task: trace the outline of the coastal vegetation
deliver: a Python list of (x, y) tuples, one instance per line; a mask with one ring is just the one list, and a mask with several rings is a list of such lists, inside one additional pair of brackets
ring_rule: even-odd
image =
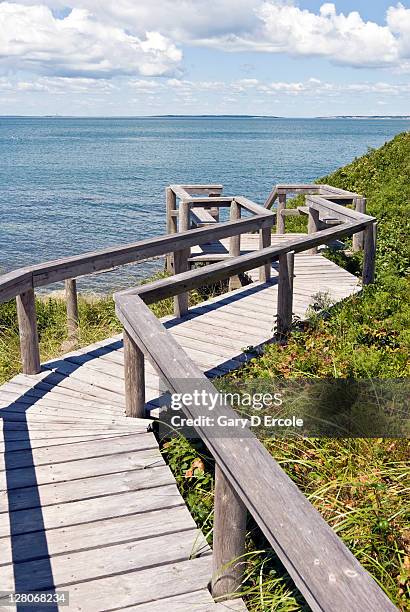
[[(302, 327), (297, 321), (287, 344), (270, 344), (262, 354), (252, 359), (240, 370), (230, 375), (231, 379), (286, 378), (400, 378), (409, 376), (410, 305), (409, 300), (410, 158), (410, 133), (402, 133), (382, 147), (367, 154), (319, 181), (367, 195), (368, 213), (378, 218), (378, 239), (375, 284), (318, 316), (313, 309), (311, 318)], [(410, 592), (409, 441), (404, 439), (275, 439), (264, 442), (270, 452), (401, 610), (407, 610)], [(308, 609), (286, 572), (251, 519), (248, 526), (247, 553), (244, 559), (245, 575), (242, 591), (250, 610), (274, 610), (289, 612)], [(214, 464), (202, 445), (178, 437), (164, 441), (163, 451), (193, 516), (208, 538), (212, 540), (213, 485)], [(42, 361), (64, 353), (68, 348), (65, 307), (63, 299), (45, 296), (37, 299), (38, 326)], [(83, 346), (122, 331), (110, 297), (90, 298), (84, 296), (79, 299), (80, 317), (79, 345)], [(18, 331), (14, 301), (0, 306), (0, 383), (6, 381), (20, 370)], [(328, 254), (354, 273), (361, 269), (361, 253), (335, 253)], [(156, 315), (161, 316), (171, 313), (172, 299), (153, 306)], [(289, 231), (298, 231), (301, 221), (289, 217)], [(193, 292), (191, 299), (193, 304), (204, 298), (199, 292)]]

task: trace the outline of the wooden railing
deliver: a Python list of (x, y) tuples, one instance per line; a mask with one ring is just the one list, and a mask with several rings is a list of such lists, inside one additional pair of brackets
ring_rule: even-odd
[[(233, 220), (208, 226), (191, 229), (191, 222), (181, 214), (183, 221), (180, 225), (178, 234), (170, 234), (137, 242), (78, 255), (18, 269), (0, 277), (0, 304), (16, 297), (23, 373), (28, 374), (36, 374), (41, 371), (35, 300), (35, 288), (44, 286), (57, 282), (65, 281), (67, 309), (67, 324), (69, 337), (73, 339), (78, 335), (78, 311), (76, 281), (78, 277), (109, 270), (124, 265), (143, 261), (155, 257), (172, 255), (178, 273), (190, 269), (188, 260), (191, 247), (204, 244), (210, 241), (228, 238), (235, 240), (243, 233), (259, 231), (266, 242), (275, 220), (275, 215), (245, 198), (231, 197), (229, 201), (236, 200), (242, 206), (252, 210), (253, 217)], [(176, 300), (175, 309), (176, 316), (182, 316), (188, 308), (188, 297), (181, 292)], [(189, 213), (191, 206), (189, 202), (186, 207)], [(203, 206), (207, 207), (209, 202), (204, 202)], [(204, 188), (199, 185), (202, 194)]]
[[(223, 185), (171, 185), (166, 191), (167, 232), (171, 234), (197, 227), (211, 226), (220, 221), (220, 207), (229, 208), (229, 218), (232, 223), (239, 220), (243, 211), (259, 216), (266, 215), (267, 209), (242, 196), (222, 196)], [(174, 257), (171, 253), (167, 258), (167, 270), (171, 273), (182, 273), (189, 269), (190, 250), (184, 250)], [(233, 257), (240, 255), (241, 247), (241, 237), (239, 233), (230, 237), (229, 250), (229, 255)], [(267, 225), (260, 230), (260, 247), (264, 248), (271, 244), (271, 227)], [(187, 310), (187, 296), (183, 294), (175, 299), (176, 311), (180, 314), (184, 314)], [(271, 271), (266, 266), (260, 269), (260, 280), (268, 280)], [(238, 283), (236, 276), (229, 279), (229, 289), (235, 289)], [(270, 213), (272, 224), (276, 219), (276, 214)]]
[[(278, 200), (276, 209), (277, 217), (277, 222), (276, 227), (277, 233), (285, 234), (285, 225), (286, 217), (301, 214), (305, 214), (307, 208), (303, 206), (296, 208), (287, 208), (287, 199), (289, 194), (300, 195), (306, 196), (306, 201), (309, 202), (309, 196), (313, 195), (320, 196), (330, 202), (346, 205), (352, 205), (356, 212), (366, 214), (366, 199), (364, 196), (325, 184), (282, 184), (274, 186), (264, 204), (265, 208), (270, 209), (276, 200)], [(317, 230), (333, 224), (338, 223), (338, 219), (328, 215), (322, 220), (317, 219), (317, 224), (309, 217), (309, 230), (313, 232)], [(353, 251), (363, 250), (363, 235), (358, 233), (353, 236)]]
[[(209, 285), (256, 268), (263, 270), (264, 279), (267, 270), (275, 260), (279, 262), (277, 317), (276, 331), (279, 338), (285, 338), (291, 328), (293, 316), (293, 281), (294, 257), (296, 253), (316, 251), (317, 247), (343, 237), (351, 236), (361, 232), (365, 234), (362, 283), (369, 285), (374, 279), (376, 225), (373, 217), (348, 209), (343, 206), (328, 201), (320, 196), (310, 195), (308, 199), (309, 214), (316, 221), (319, 213), (325, 211), (337, 216), (339, 224), (335, 227), (316, 231), (306, 236), (293, 237), (277, 246), (264, 247), (258, 251), (240, 255), (206, 266), (178, 273), (173, 276), (146, 284), (124, 291), (117, 295), (139, 296), (147, 305), (166, 298), (184, 296), (185, 309), (184, 314), (188, 311), (188, 292), (193, 289)], [(144, 362), (143, 355), (134, 351), (137, 356), (132, 359), (136, 363), (131, 367), (126, 366), (126, 371), (133, 374), (125, 376), (127, 414), (134, 416), (144, 416), (145, 396), (138, 381), (143, 377)], [(130, 348), (131, 341), (125, 328), (124, 344), (127, 355), (134, 353)], [(181, 310), (177, 307), (177, 315), (181, 317)], [(267, 228), (272, 220), (266, 219)], [(208, 230), (209, 235), (214, 235), (212, 230)], [(193, 233), (204, 230), (192, 230)]]
[[(253, 434), (249, 430), (243, 438), (213, 437), (210, 428), (199, 425), (194, 428), (215, 459), (215, 505), (213, 533), (213, 569), (211, 588), (214, 598), (225, 598), (240, 590), (243, 576), (247, 511), (252, 515), (313, 611), (332, 612), (390, 611), (396, 609), (372, 578)], [(191, 405), (183, 407), (186, 417), (194, 419), (202, 416), (208, 407), (206, 398), (216, 400), (217, 390), (150, 310), (147, 304), (277, 259), (280, 263), (279, 290), (279, 310), (291, 313), (291, 261), (294, 254), (338, 236), (350, 235), (360, 230), (369, 231), (375, 222), (371, 217), (344, 222), (337, 228), (320, 231), (316, 235), (292, 241), (280, 248), (274, 247), (188, 272), (115, 295), (117, 315), (124, 327), (126, 397), (127, 413), (142, 417), (145, 399), (143, 385), (144, 357), (148, 358), (168, 390), (181, 395), (199, 392), (205, 400), (200, 409)], [(224, 404), (218, 402), (212, 413), (215, 423), (220, 415), (233, 420), (238, 415)]]
[[(394, 606), (370, 576), (275, 461), (253, 434), (248, 432), (244, 439), (211, 436), (206, 427), (198, 426), (196, 430), (214, 457), (216, 464), (212, 591), (214, 597), (227, 597), (240, 588), (243, 574), (246, 524), (246, 515), (249, 510), (312, 609), (329, 612), (333, 611), (394, 610)], [(282, 335), (287, 333), (292, 321), (294, 253), (309, 251), (336, 239), (364, 232), (363, 284), (372, 282), (374, 274), (375, 236), (375, 219), (359, 211), (352, 210), (316, 193), (307, 194), (307, 211), (311, 233), (307, 236), (293, 237), (279, 246), (268, 246), (258, 251), (237, 256), (116, 294), (115, 298), (117, 315), (124, 327), (126, 407), (127, 415), (143, 417), (145, 413), (144, 360), (148, 359), (169, 391), (180, 394), (204, 391), (209, 398), (218, 393), (215, 388), (153, 314), (147, 305), (167, 297), (185, 294), (191, 290), (258, 267), (271, 268), (272, 261), (279, 260), (277, 331)], [(215, 422), (222, 413), (229, 419), (237, 416), (233, 410), (219, 404), (213, 412)], [(319, 230), (320, 215), (331, 215), (338, 225)], [(186, 416), (194, 419), (202, 415), (206, 404), (200, 410), (192, 406), (183, 407)]]
[[(22, 360), (25, 374), (35, 374), (40, 370), (34, 288), (59, 281), (66, 281), (68, 323), (72, 334), (76, 333), (78, 315), (75, 278), (161, 255), (172, 255), (176, 275), (115, 295), (116, 312), (124, 328), (124, 344), (126, 408), (128, 416), (144, 416), (145, 395), (144, 362), (147, 357), (171, 392), (182, 393), (203, 390), (211, 397), (217, 391), (146, 305), (169, 296), (186, 296), (176, 304), (176, 314), (180, 316), (188, 309), (187, 291), (260, 267), (260, 280), (269, 280), (272, 261), (279, 260), (277, 328), (279, 334), (287, 334), (292, 320), (293, 280), (293, 262), (295, 253), (308, 251), (341, 237), (362, 235), (364, 251), (363, 284), (372, 282), (374, 275), (376, 221), (362, 210), (351, 210), (342, 205), (359, 196), (324, 186), (299, 186), (306, 195), (310, 234), (283, 242), (280, 247), (270, 245), (270, 232), (276, 216), (243, 197), (223, 197), (221, 186), (191, 186), (171, 186), (167, 191), (167, 224), (169, 235), (24, 268), (0, 277), (0, 303), (16, 297), (20, 332)], [(215, 597), (225, 597), (241, 585), (247, 511), (253, 516), (313, 611), (332, 611), (395, 610), (387, 597), (252, 433), (248, 432), (245, 439), (213, 438), (205, 428), (197, 427), (198, 433), (216, 460), (214, 539), (212, 590)], [(224, 238), (231, 238), (230, 259), (190, 271), (187, 263), (191, 247)], [(260, 250), (240, 256), (240, 233), (260, 231)], [(279, 186), (266, 205), (268, 209), (276, 196), (286, 195), (286, 189), (295, 191), (295, 186)], [(230, 206), (230, 222), (219, 223), (219, 206)], [(213, 413), (235, 418), (236, 412), (218, 404)], [(323, 218), (332, 218), (337, 225), (322, 230)], [(186, 416), (193, 418), (200, 415), (194, 407), (185, 407)], [(254, 215), (249, 218), (238, 218), (242, 207)], [(285, 219), (282, 197), (282, 208), (278, 208), (277, 219)]]

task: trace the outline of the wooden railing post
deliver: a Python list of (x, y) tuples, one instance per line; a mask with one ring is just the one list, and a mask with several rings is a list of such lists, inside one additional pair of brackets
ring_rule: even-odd
[(124, 364), (125, 386), (125, 395), (126, 417), (143, 418), (145, 415), (145, 371), (144, 356), (142, 352), (124, 328), (123, 336), (124, 348)]
[[(271, 246), (271, 230), (270, 226), (265, 228), (261, 228), (259, 232), (259, 248), (262, 249)], [(266, 282), (270, 280), (271, 276), (271, 262), (268, 262), (259, 268), (259, 278), (260, 282)]]
[(363, 233), (364, 235), (364, 243), (363, 266), (362, 281), (364, 285), (370, 284), (374, 282), (375, 272), (376, 244), (377, 228), (377, 224), (372, 221), (365, 229)]
[[(174, 252), (174, 273), (178, 274), (189, 270), (189, 265), (190, 249), (183, 249), (178, 251)], [(190, 229), (190, 208), (188, 202), (181, 201), (179, 208), (179, 232), (183, 232)], [(188, 293), (184, 292), (174, 297), (174, 313), (176, 317), (183, 317), (188, 311), (188, 306), (189, 300)]]
[(293, 288), (294, 266), (294, 252), (292, 251), (279, 256), (279, 268), (278, 291), (277, 314), (277, 332), (279, 336), (285, 336), (289, 333), (292, 324), (293, 306)]
[(214, 522), (213, 533), (213, 572), (211, 586), (213, 598), (227, 598), (240, 587), (242, 582), (244, 563), (243, 555), (245, 551), (246, 522), (247, 514), (246, 508), (217, 464), (215, 470)]
[[(238, 234), (230, 237), (229, 246), (229, 253), (232, 257), (236, 257), (240, 255), (240, 250), (241, 238), (240, 234)], [(241, 218), (241, 214), (240, 205), (233, 199), (230, 206), (230, 221), (236, 221)], [(241, 286), (241, 284), (238, 276), (234, 276), (229, 279), (229, 291), (233, 290)]]
[[(359, 232), (354, 234), (352, 239), (352, 243), (353, 251), (358, 251), (363, 250), (364, 244), (364, 232)], [(355, 210), (360, 213), (366, 214), (366, 198), (362, 197), (355, 200)]]
[(74, 341), (78, 340), (79, 336), (79, 323), (78, 304), (76, 283), (76, 279), (67, 279), (65, 282), (66, 302), (67, 320), (68, 339)]
[(286, 209), (286, 205), (287, 197), (286, 192), (278, 195), (278, 202), (276, 212), (277, 217), (276, 218), (276, 233), (281, 234), (285, 234), (285, 217), (280, 213)]
[[(170, 187), (166, 187), (166, 212), (167, 234), (173, 234), (177, 232), (176, 205), (176, 195)], [(173, 270), (173, 255), (169, 253), (166, 257), (166, 271), (172, 274)]]
[[(214, 206), (216, 207), (212, 207), (209, 211), (212, 216), (213, 216), (216, 222), (219, 222), (220, 216), (220, 210), (218, 206)], [(217, 191), (219, 192), (215, 192), (209, 193), (209, 197), (211, 198), (213, 197), (217, 197), (221, 196), (221, 192)]]
[[(308, 234), (316, 233), (316, 232), (320, 231), (320, 225), (319, 212), (311, 207), (309, 207), (308, 220)], [(317, 253), (317, 247), (313, 247), (305, 252), (313, 255)]]
[(23, 373), (31, 375), (41, 372), (39, 346), (34, 289), (30, 289), (16, 297), (18, 322), (19, 326), (21, 359), (22, 359)]

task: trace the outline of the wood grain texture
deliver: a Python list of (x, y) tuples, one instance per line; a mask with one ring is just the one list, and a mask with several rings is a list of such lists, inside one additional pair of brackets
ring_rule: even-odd
[(277, 220), (276, 233), (281, 234), (285, 234), (285, 217), (282, 215), (282, 211), (286, 209), (286, 204), (287, 198), (286, 193), (279, 193), (278, 199), (277, 212)]
[[(313, 234), (320, 231), (320, 220), (319, 211), (313, 208), (309, 207), (308, 214), (308, 234)], [(317, 253), (317, 247), (313, 247), (307, 251), (309, 254), (313, 255)]]
[(73, 341), (78, 340), (79, 334), (79, 318), (78, 305), (76, 281), (75, 279), (67, 279), (65, 282), (66, 304), (67, 320), (68, 340)]
[[(267, 248), (271, 246), (271, 236), (272, 236), (270, 228), (264, 228), (259, 231), (259, 248), (263, 249)], [(268, 282), (271, 277), (271, 263), (269, 262), (259, 267), (259, 282)]]
[(39, 344), (38, 337), (35, 298), (34, 289), (27, 290), (16, 297), (17, 307), (17, 314), (19, 327), (20, 343), (20, 348), (23, 368), (23, 372), (30, 375), (37, 374), (41, 370), (40, 363)]
[(148, 305), (159, 300), (176, 295), (195, 288), (228, 278), (235, 274), (243, 273), (278, 259), (280, 255), (292, 251), (296, 253), (303, 252), (326, 243), (340, 237), (348, 236), (366, 227), (370, 223), (366, 220), (355, 223), (344, 223), (334, 228), (319, 231), (313, 234), (283, 241), (280, 246), (275, 245), (256, 252), (251, 252), (200, 268), (179, 274), (175, 277), (158, 280), (133, 289), (122, 292), (123, 295), (140, 295)]
[[(180, 274), (189, 271), (189, 265), (190, 249), (185, 249), (174, 253), (174, 274)], [(187, 313), (188, 309), (189, 296), (187, 291), (180, 293), (174, 297), (174, 312), (175, 316), (180, 317), (184, 316)], [(190, 228), (190, 209), (188, 203), (184, 202), (181, 202), (179, 208), (179, 232), (187, 232)]]
[[(364, 246), (364, 235), (362, 231), (353, 235), (352, 243), (353, 251), (358, 251), (363, 250)], [(366, 198), (362, 197), (363, 198), (356, 198), (355, 203), (355, 210), (360, 213), (366, 214)]]
[[(229, 255), (232, 257), (237, 257), (240, 255), (241, 247), (241, 238), (240, 234), (230, 237), (229, 246)], [(230, 207), (230, 221), (235, 221), (240, 219), (241, 215), (241, 210), (239, 205), (237, 201), (233, 200)], [(231, 291), (241, 286), (241, 282), (238, 275), (234, 275), (229, 278), (229, 290)]]
[(211, 590), (214, 598), (227, 598), (240, 588), (243, 579), (244, 569), (244, 561), (247, 509), (217, 464), (215, 470), (213, 545), (213, 566)]
[[(176, 213), (176, 195), (170, 187), (167, 187), (165, 191), (166, 195), (166, 228), (167, 234), (173, 234), (177, 233), (177, 223), (176, 216), (173, 214)], [(173, 273), (173, 254), (169, 252), (166, 256), (166, 269), (169, 274)]]
[(124, 361), (125, 383), (125, 396), (126, 416), (136, 418), (143, 418), (145, 415), (145, 362), (144, 355), (131, 337), (124, 330)]
[(213, 227), (200, 228), (176, 234), (143, 240), (138, 242), (86, 253), (53, 261), (43, 263), (20, 269), (0, 277), (0, 301), (6, 301), (22, 293), (22, 289), (43, 286), (56, 282), (114, 268), (114, 267), (168, 254), (180, 250), (244, 232), (255, 231), (272, 223), (267, 215), (256, 215), (250, 218), (242, 219), (234, 223), (226, 222), (217, 224)]
[(278, 293), (277, 316), (277, 332), (280, 337), (285, 337), (289, 332), (291, 328), (293, 315), (293, 287), (294, 265), (294, 252), (290, 252), (279, 256), (279, 272)]

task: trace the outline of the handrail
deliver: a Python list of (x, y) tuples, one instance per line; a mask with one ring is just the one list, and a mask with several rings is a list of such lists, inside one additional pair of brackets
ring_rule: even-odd
[[(225, 596), (240, 587), (243, 561), (246, 510), (250, 512), (311, 608), (315, 612), (379, 610), (388, 611), (397, 610), (372, 578), (255, 436), (249, 430), (240, 437), (215, 437), (206, 425), (196, 425), (195, 429), (213, 456), (216, 462), (215, 505), (212, 590), (214, 597)], [(124, 341), (126, 353), (131, 361), (134, 354), (140, 367), (144, 367), (143, 355), (147, 356), (150, 362), (171, 392), (181, 394), (199, 391), (204, 399), (201, 409), (190, 405), (184, 406), (184, 414), (193, 419), (203, 416), (207, 408), (207, 399), (218, 397), (217, 390), (150, 310), (137, 295), (115, 294), (116, 312), (124, 327)], [(237, 417), (235, 411), (218, 401), (211, 414), (216, 421), (222, 414), (228, 419)], [(126, 373), (134, 370), (125, 364)], [(231, 525), (229, 517), (235, 517)]]
[[(269, 280), (271, 272), (271, 263), (275, 258), (288, 257), (291, 268), (292, 252), (308, 250), (313, 253), (318, 245), (338, 237), (354, 234), (354, 238), (360, 235), (364, 246), (363, 284), (372, 283), (374, 276), (375, 241), (375, 219), (361, 212), (353, 211), (333, 202), (329, 202), (323, 195), (308, 195), (309, 224), (308, 228), (310, 236), (292, 241), (279, 251), (271, 246), (271, 228), (276, 218), (278, 226), (284, 219), (279, 210), (277, 215), (242, 196), (230, 196), (230, 221), (222, 223), (215, 222), (205, 227), (191, 229), (190, 211), (196, 208), (200, 218), (211, 219), (215, 213), (214, 203), (220, 206), (225, 202), (218, 202), (222, 186), (203, 185), (175, 186), (167, 188), (167, 219), (168, 235), (25, 267), (0, 276), (0, 303), (16, 297), (20, 336), (20, 344), (24, 374), (37, 374), (40, 370), (40, 365), (34, 288), (65, 280), (66, 286), (67, 314), (70, 339), (75, 339), (78, 329), (78, 312), (76, 282), (77, 277), (164, 255), (172, 258), (171, 271), (175, 273), (174, 311), (177, 316), (183, 316), (188, 310), (188, 293), (184, 283), (195, 286), (230, 274), (229, 286), (232, 290), (238, 281), (239, 273), (259, 266), (259, 279), (264, 282)], [(209, 266), (204, 271), (189, 273), (190, 247), (230, 237), (229, 260)], [(240, 257), (240, 235), (244, 233), (260, 231), (260, 252)], [(344, 224), (320, 232), (319, 211), (329, 210)], [(289, 303), (278, 316), (278, 330), (284, 334), (289, 326)], [(158, 291), (169, 292), (173, 282), (166, 281), (156, 287)], [(291, 289), (290, 280), (293, 274), (282, 265), (289, 282), (284, 299)], [(253, 216), (241, 219), (241, 208), (247, 209)], [(211, 215), (204, 214), (199, 211), (204, 206), (210, 209)], [(181, 199), (179, 210), (175, 209), (177, 194)], [(310, 186), (298, 186), (308, 191)], [(180, 221), (177, 226), (175, 213)]]
[[(210, 201), (215, 202), (216, 198), (210, 198), (214, 190), (221, 190), (222, 186), (189, 185), (185, 187), (191, 192), (183, 191), (194, 202), (182, 202), (180, 232), (118, 246), (25, 267), (0, 276), (0, 303), (16, 298), (20, 338), (20, 349), (24, 374), (37, 374), (41, 368), (40, 361), (34, 288), (61, 281), (66, 281), (67, 324), (70, 340), (75, 340), (78, 336), (78, 311), (76, 277), (112, 269), (118, 266), (145, 260), (155, 257), (172, 254), (173, 259), (176, 263), (175, 271), (185, 271), (188, 267), (190, 247), (225, 238), (229, 238), (239, 245), (239, 237), (242, 233), (260, 231), (263, 247), (270, 243), (271, 228), (276, 218), (275, 214), (244, 198), (242, 205), (252, 212), (253, 217), (241, 219), (239, 214), (226, 223), (213, 223), (211, 227), (191, 229), (190, 216), (190, 207), (194, 208), (203, 198), (191, 198), (191, 194), (209, 195), (205, 202)], [(181, 315), (188, 309), (188, 294), (176, 297), (175, 313)], [(236, 209), (238, 205), (233, 197), (229, 199), (231, 208)], [(171, 219), (167, 215), (167, 225)]]
[(211, 228), (207, 227), (184, 231), (174, 235), (161, 236), (123, 245), (50, 261), (21, 268), (0, 276), (0, 303), (10, 300), (30, 288), (43, 286), (68, 279), (111, 269), (120, 265), (124, 265), (163, 255), (206, 243), (210, 240), (217, 240), (239, 234), (260, 229), (272, 225), (273, 218), (266, 215), (255, 215), (255, 216), (238, 220), (221, 223)]
[(268, 247), (255, 252), (245, 254), (200, 268), (177, 274), (171, 277), (148, 283), (137, 287), (122, 291), (120, 295), (138, 295), (148, 304), (197, 288), (223, 280), (231, 276), (246, 272), (250, 270), (279, 259), (281, 255), (288, 253), (299, 253), (345, 236), (349, 236), (364, 229), (375, 220), (371, 216), (354, 223), (345, 223), (336, 227), (316, 232), (305, 238), (294, 238), (278, 246)]
[(266, 208), (270, 209), (278, 197), (283, 196), (283, 199), (286, 203), (286, 196), (290, 193), (309, 195), (313, 195), (318, 194), (322, 195), (329, 194), (329, 198), (333, 195), (338, 195), (348, 197), (353, 200), (361, 197), (359, 194), (328, 185), (329, 184), (278, 184), (273, 187), (264, 204), (265, 209)]

